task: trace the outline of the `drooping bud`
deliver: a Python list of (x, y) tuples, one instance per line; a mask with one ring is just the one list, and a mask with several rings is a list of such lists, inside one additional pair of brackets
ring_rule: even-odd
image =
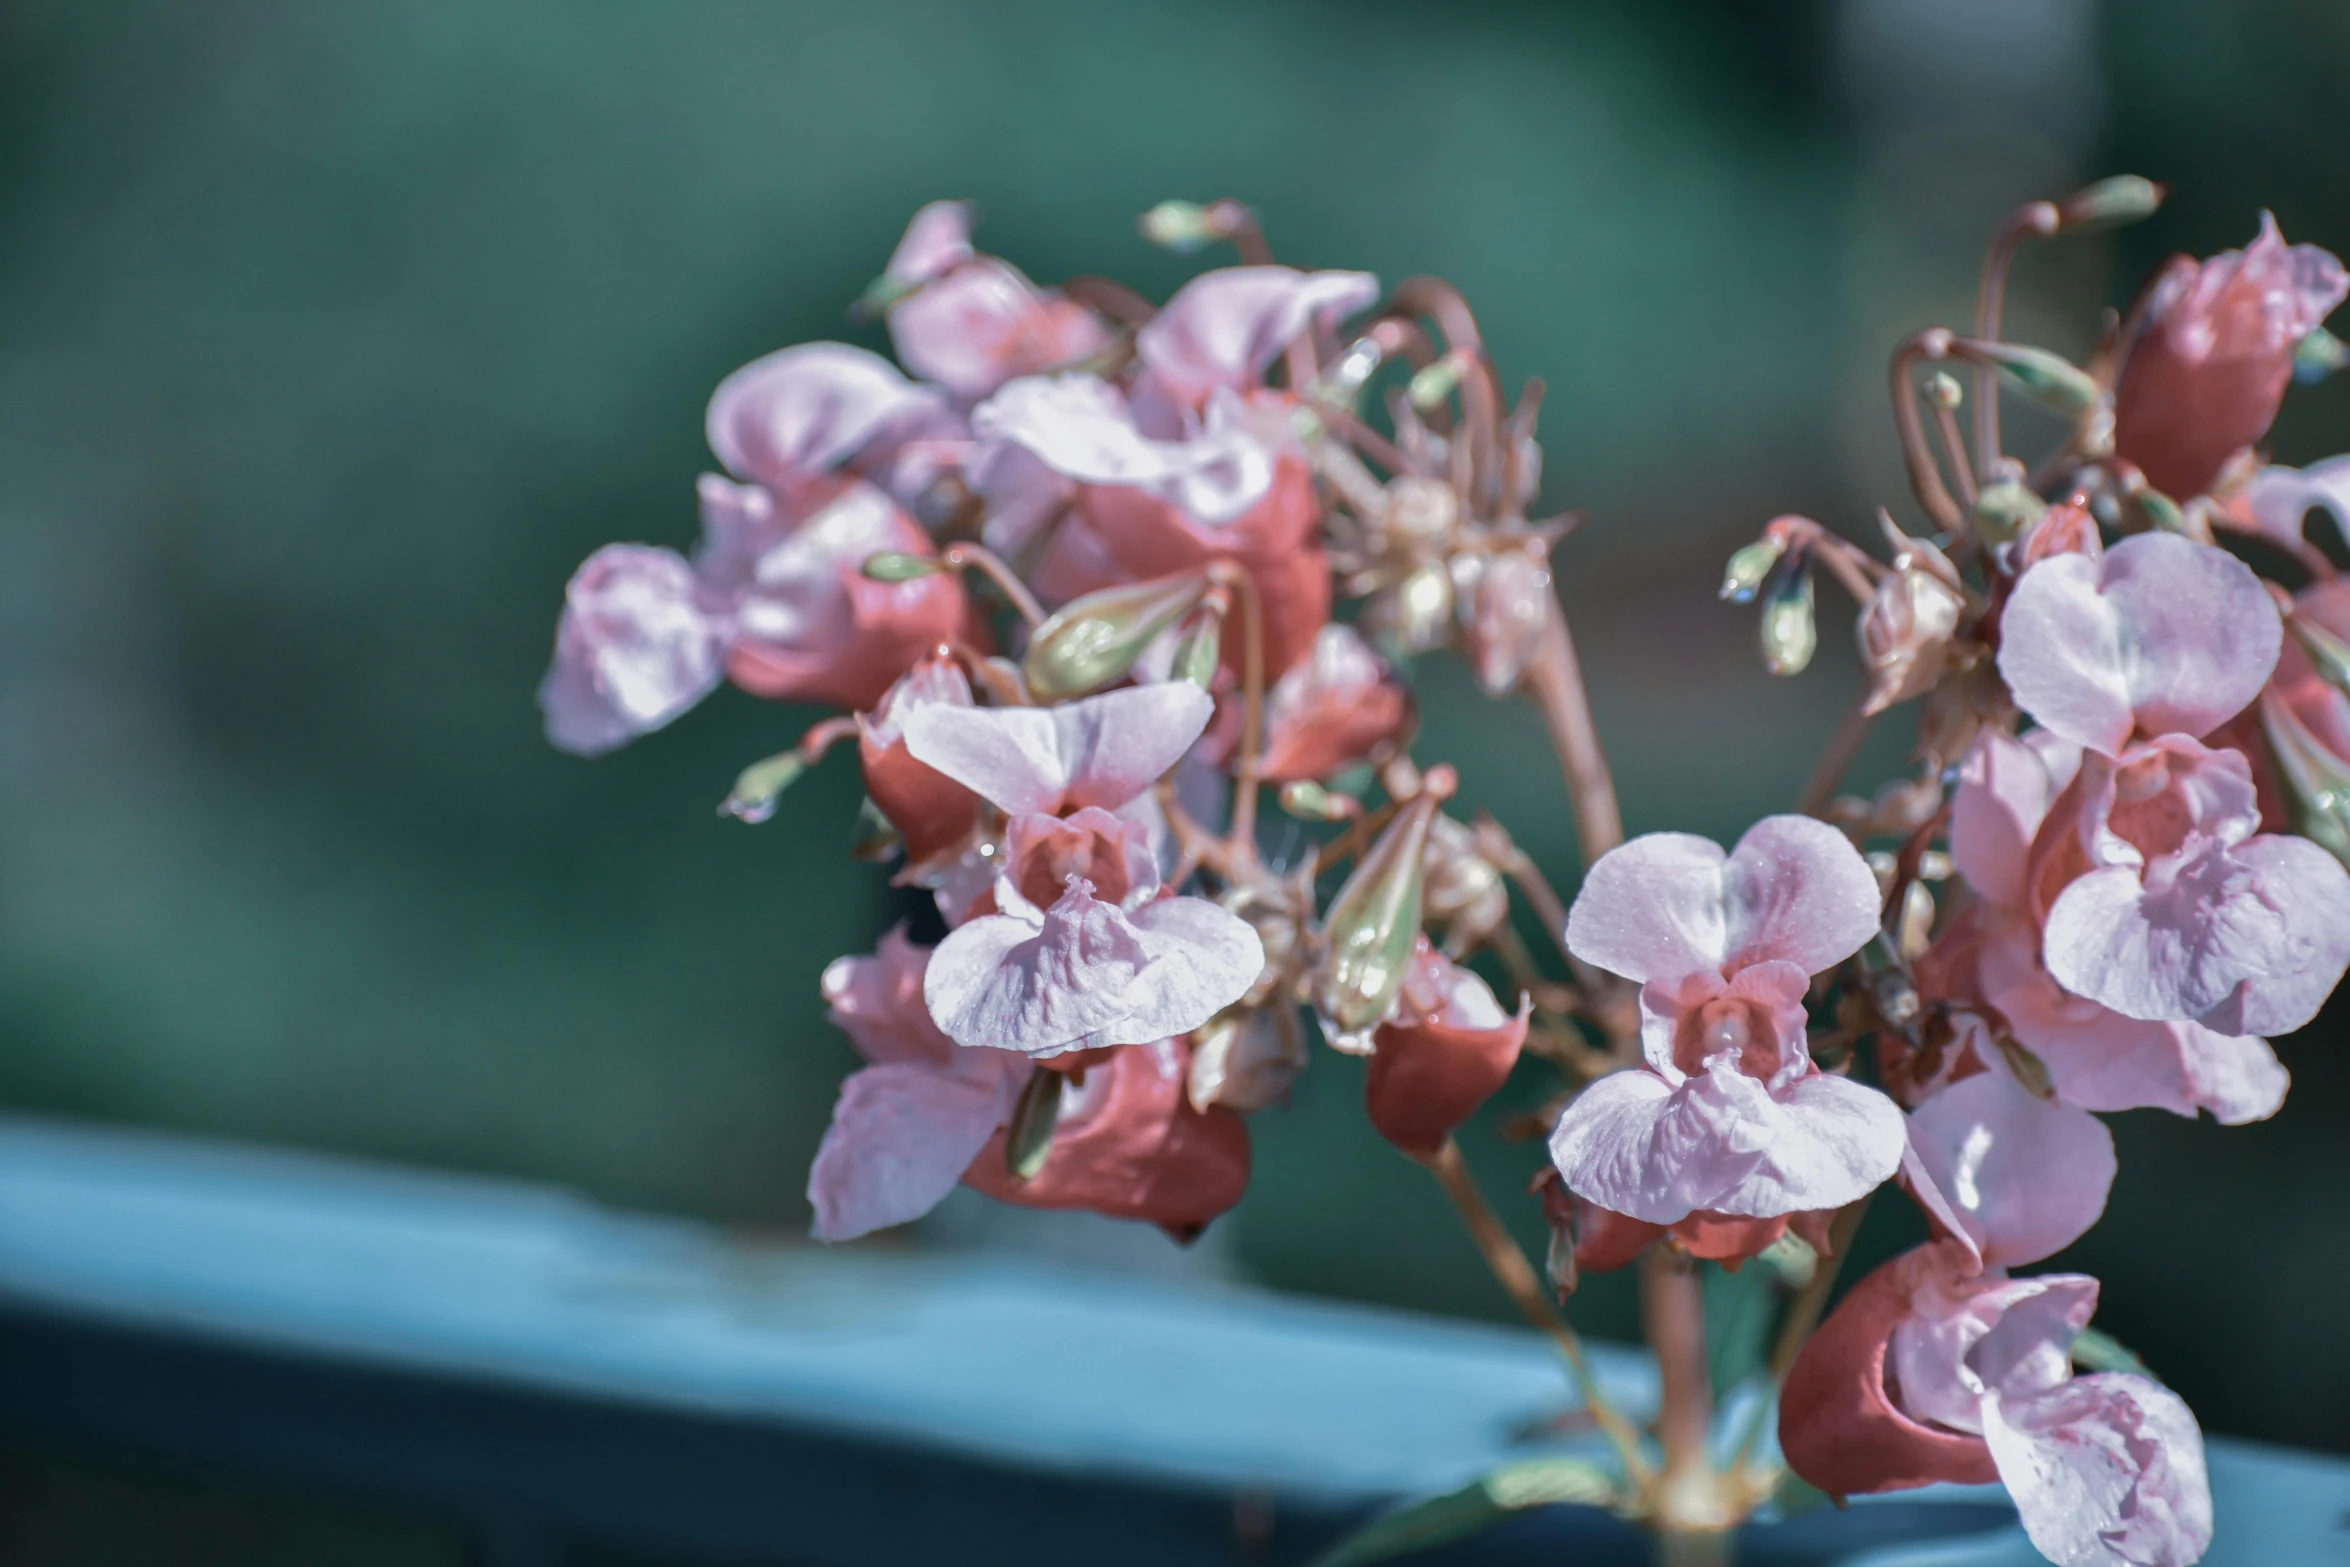
[(2004, 382), (2059, 414), (2076, 418), (2096, 407), (2100, 395), (2095, 381), (2084, 371), (2059, 355), (2038, 348), (2013, 344), (1962, 339), (1959, 349), (1967, 357), (1996, 368)]
[(774, 814), (779, 796), (807, 770), (808, 762), (796, 748), (755, 762), (740, 773), (729, 794), (718, 808), (718, 813), (755, 825), (769, 820)]
[(1924, 394), (1933, 405), (1948, 410), (1955, 410), (1961, 406), (1964, 394), (1962, 384), (1957, 378), (1946, 371), (1937, 370), (1924, 381), (1922, 389)]
[(1818, 636), (1814, 611), (1815, 595), (1810, 562), (1803, 554), (1791, 559), (1764, 595), (1759, 637), (1766, 667), (1772, 675), (1791, 676), (1803, 672), (1817, 650)]
[(1007, 1169), (1015, 1181), (1032, 1180), (1044, 1167), (1049, 1156), (1067, 1081), (1064, 1072), (1040, 1069), (1032, 1074), (1015, 1105), (1006, 1135), (1005, 1154)]
[(1361, 858), (1331, 904), (1324, 920), (1324, 951), (1315, 979), (1315, 1003), (1334, 1031), (1333, 1044), (1364, 1036), (1390, 1015), (1407, 973), (1421, 926), (1427, 845), (1432, 821), (1456, 784), (1449, 767), (1432, 768), (1419, 793), (1406, 803), (1374, 845)]
[(1724, 601), (1741, 604), (1752, 602), (1783, 554), (1785, 548), (1778, 540), (1767, 537), (1742, 547), (1731, 556), (1726, 567), (1718, 597)]
[(1278, 795), (1279, 804), (1285, 812), (1303, 819), (1332, 822), (1359, 818), (1362, 810), (1360, 802), (1350, 795), (1329, 789), (1319, 783), (1307, 779), (1283, 784)]
[(2271, 693), (2264, 693), (2258, 704), (2260, 727), (2294, 830), (2350, 865), (2350, 766), (2326, 747), (2287, 704)]
[(1220, 665), (1222, 615), (1205, 613), (1179, 642), (1172, 663), (1171, 678), (1188, 680), (1204, 689), (1212, 689), (1216, 673)]
[(1973, 521), (1977, 532), (1985, 541), (1994, 545), (2008, 543), (2019, 537), (2048, 512), (2048, 503), (2018, 479), (2003, 479), (1984, 486), (1980, 492), (1973, 509)]
[(1455, 348), (1417, 371), (1410, 382), (1409, 397), (1413, 406), (1422, 410), (1435, 408), (1450, 398), (1470, 369), (1472, 360), (1465, 351)]
[(1188, 201), (1168, 200), (1152, 208), (1139, 218), (1138, 227), (1143, 237), (1152, 244), (1179, 255), (1190, 254), (1218, 238), (1207, 207)]
[(1049, 702), (1087, 695), (1123, 678), (1152, 641), (1199, 605), (1209, 586), (1206, 574), (1194, 571), (1106, 589), (1073, 600), (1035, 629), (1023, 661), (1024, 676), (1034, 696)]
[(2081, 234), (2142, 221), (2158, 210), (2167, 194), (2166, 186), (2133, 174), (2106, 178), (2081, 189), (2057, 204), (2060, 233)]
[(2316, 384), (2350, 363), (2350, 348), (2323, 326), (2313, 329), (2300, 340), (2295, 351), (2293, 366), (2293, 379), (2299, 384)]
[(867, 557), (861, 567), (862, 574), (869, 580), (882, 583), (904, 583), (949, 569), (938, 559), (903, 552), (883, 551)]

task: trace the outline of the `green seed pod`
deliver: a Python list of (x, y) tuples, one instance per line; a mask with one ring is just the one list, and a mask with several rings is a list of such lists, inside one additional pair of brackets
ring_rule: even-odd
[(1204, 689), (1211, 689), (1220, 663), (1221, 616), (1210, 613), (1202, 616), (1199, 622), (1179, 643), (1174, 656), (1172, 673), (1174, 678), (1188, 680)]
[(1142, 215), (1138, 222), (1139, 231), (1151, 244), (1179, 255), (1192, 253), (1218, 237), (1208, 209), (1197, 203), (1170, 199), (1159, 204)]
[(1197, 606), (1209, 586), (1204, 572), (1191, 572), (1108, 589), (1073, 600), (1034, 631), (1022, 665), (1029, 690), (1047, 703), (1087, 695), (1125, 676), (1148, 645)]
[(903, 552), (885, 551), (870, 556), (862, 563), (861, 572), (869, 580), (885, 583), (904, 583), (948, 569), (937, 559)]
[(2157, 211), (2168, 193), (2166, 187), (2137, 175), (2119, 175), (2095, 182), (2058, 203), (2059, 232), (2070, 234), (2085, 233), (2141, 221)]
[(2322, 326), (2312, 330), (2300, 340), (2294, 356), (2293, 377), (2297, 383), (2310, 384), (2320, 382), (2350, 362), (2350, 347)]
[(739, 774), (729, 795), (718, 807), (719, 814), (731, 816), (750, 824), (764, 823), (774, 814), (779, 796), (806, 771), (808, 764), (795, 749), (766, 758), (747, 767)]
[(1818, 635), (1814, 610), (1815, 596), (1809, 560), (1796, 563), (1766, 595), (1761, 617), (1760, 638), (1766, 668), (1774, 675), (1791, 676), (1803, 672), (1818, 649)]
[(1407, 970), (1421, 926), (1427, 841), (1441, 801), (1437, 792), (1425, 789), (1405, 806), (1355, 868), (1330, 905), (1324, 921), (1324, 953), (1315, 978), (1315, 998), (1322, 1015), (1342, 1034), (1357, 1034), (1376, 1026), (1389, 1015)]
[(1784, 546), (1775, 540), (1764, 538), (1740, 548), (1728, 560), (1718, 598), (1729, 602), (1743, 604), (1751, 602), (1784, 553)]
[(2059, 355), (2029, 346), (1968, 340), (1963, 349), (1967, 356), (1995, 366), (2004, 381), (2061, 415), (2077, 418), (2096, 407), (2100, 396), (2095, 382), (2088, 374)]
[(1974, 524), (1981, 537), (1992, 544), (2003, 544), (2018, 538), (2046, 514), (2049, 505), (2019, 480), (2003, 479), (1986, 485), (1980, 492), (1973, 511)]
[(1038, 1174), (1047, 1163), (1067, 1080), (1062, 1072), (1040, 1069), (1034, 1071), (1016, 1103), (1007, 1132), (1005, 1153), (1008, 1171), (1015, 1180), (1026, 1181)]

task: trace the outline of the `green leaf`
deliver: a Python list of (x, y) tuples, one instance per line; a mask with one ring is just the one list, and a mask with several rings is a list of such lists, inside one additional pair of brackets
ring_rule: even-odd
[(2083, 1328), (2071, 1345), (2071, 1359), (2077, 1369), (2090, 1372), (2109, 1371), (2129, 1372), (2160, 1382), (2138, 1355), (2108, 1334), (2094, 1328)]
[(1428, 1549), (1487, 1528), (1516, 1512), (1551, 1504), (1610, 1505), (1618, 1498), (1616, 1479), (1598, 1464), (1578, 1459), (1533, 1459), (1502, 1466), (1457, 1491), (1404, 1506), (1371, 1522), (1318, 1557), (1313, 1567), (1354, 1567)]

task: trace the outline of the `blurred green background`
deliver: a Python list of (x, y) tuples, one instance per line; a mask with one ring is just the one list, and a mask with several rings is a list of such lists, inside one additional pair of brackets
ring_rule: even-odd
[[(1751, 617), (1712, 602), (1720, 559), (1775, 511), (1803, 510), (1863, 537), (1880, 500), (1907, 514), (1884, 401), (1884, 353), (1904, 330), (1968, 317), (1981, 244), (2008, 205), (2125, 169), (2175, 182), (2172, 206), (2140, 232), (2026, 252), (2010, 331), (2076, 354), (2162, 253), (2242, 244), (2268, 205), (2290, 236), (2350, 250), (2350, 167), (2335, 146), (2350, 10), (2267, 0), (1607, 4), (286, 4), (108, 5), (18, 0), (0, 10), (0, 1105), (574, 1182), (604, 1199), (800, 1233), (804, 1170), (852, 1051), (822, 1021), (815, 976), (892, 917), (881, 877), (843, 857), (859, 786), (845, 758), (801, 784), (778, 822), (754, 831), (712, 813), (737, 767), (788, 742), (811, 716), (726, 692), (664, 734), (590, 765), (547, 748), (531, 701), (568, 571), (603, 541), (690, 542), (706, 394), (733, 366), (790, 341), (882, 339), (844, 314), (923, 200), (976, 197), (983, 244), (1044, 279), (1104, 271), (1161, 297), (1192, 270), (1140, 241), (1133, 216), (1165, 196), (1251, 200), (1285, 261), (1450, 277), (1477, 304), (1508, 379), (1546, 378), (1547, 502), (1592, 513), (1560, 565), (1634, 831), (1678, 827), (1725, 838), (1793, 798), (1855, 678), (1840, 608), (1810, 675), (1773, 683), (1753, 655)], [(2281, 1048), (2297, 1085), (2274, 1122), (2230, 1131), (2145, 1113), (2116, 1119), (2123, 1166), (2108, 1220), (2063, 1260), (2106, 1280), (2101, 1324), (2143, 1352), (2216, 1430), (2348, 1450), (2349, 1092), (2338, 1012)], [(1258, 1182), (1219, 1240), (1233, 1267), (1281, 1286), (1437, 1310), (1505, 1315), (1429, 1183), (1366, 1129), (1356, 1064), (1322, 1053), (1292, 1109), (1258, 1122)], [(1425, 742), (1566, 882), (1573, 836), (1533, 717), (1431, 664)], [(2297, 391), (2275, 439), (2287, 461), (2350, 448), (2350, 392)], [(1497, 1191), (1524, 1182), (1540, 1154), (1489, 1134), (1472, 1151)], [(1629, 1293), (1600, 1280), (1576, 1308), (1597, 1332), (1629, 1332)]]

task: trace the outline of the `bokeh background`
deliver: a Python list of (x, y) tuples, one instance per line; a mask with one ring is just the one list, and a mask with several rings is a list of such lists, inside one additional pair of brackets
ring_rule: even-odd
[[(609, 1200), (800, 1234), (804, 1170), (852, 1052), (822, 1021), (815, 976), (893, 917), (882, 878), (843, 857), (859, 791), (846, 757), (802, 783), (776, 823), (752, 831), (711, 811), (737, 767), (788, 742), (811, 716), (726, 692), (666, 733), (593, 764), (548, 749), (531, 703), (567, 572), (603, 541), (690, 542), (705, 396), (729, 368), (780, 345), (825, 336), (884, 346), (845, 312), (923, 200), (976, 197), (983, 243), (1043, 280), (1104, 271), (1163, 298), (1192, 268), (1146, 247), (1132, 218), (1165, 196), (1250, 200), (1284, 261), (1448, 276), (1477, 304), (1508, 379), (1546, 378), (1547, 502), (1592, 514), (1560, 565), (1634, 831), (1675, 826), (1723, 837), (1792, 799), (1854, 680), (1840, 611), (1802, 680), (1763, 675), (1748, 615), (1713, 603), (1719, 561), (1772, 513), (1800, 509), (1862, 536), (1880, 500), (1906, 516), (1883, 391), (1884, 354), (1902, 331), (1968, 317), (1982, 240), (2009, 205), (2121, 170), (2173, 181), (2172, 204), (2144, 229), (2025, 253), (2010, 332), (2076, 354), (2161, 254), (2242, 244), (2267, 205), (2290, 236), (2350, 250), (2350, 169), (2331, 134), (2350, 61), (2350, 10), (2277, 0), (1808, 0), (1804, 3), (1056, 4), (12, 4), (0, 8), (0, 1106), (564, 1181)], [(2216, 1430), (2349, 1450), (2349, 1086), (2339, 1009), (2282, 1048), (2297, 1085), (2275, 1121), (2232, 1131), (2146, 1113), (2117, 1118), (2122, 1170), (2108, 1221), (2064, 1259), (2106, 1280), (2101, 1324), (2143, 1352)], [(1506, 1315), (1428, 1183), (1362, 1124), (1356, 1064), (1323, 1053), (1290, 1110), (1259, 1123), (1257, 1185), (1203, 1262), (1297, 1290), (1469, 1314)], [(1575, 846), (1533, 716), (1429, 664), (1426, 740), (1565, 882)], [(112, 1515), (100, 1482), (11, 1459), (9, 1490), (51, 1499), (0, 1529), (30, 1560), (32, 1518)], [(2350, 391), (2297, 390), (2274, 441), (2295, 462), (2350, 448)], [(1472, 1152), (1496, 1189), (1525, 1180), (1539, 1153), (1495, 1140), (1487, 1117)], [(1595, 1332), (1629, 1332), (1629, 1293), (1601, 1280), (1577, 1305)], [(1889, 729), (1863, 771), (1899, 760)]]

